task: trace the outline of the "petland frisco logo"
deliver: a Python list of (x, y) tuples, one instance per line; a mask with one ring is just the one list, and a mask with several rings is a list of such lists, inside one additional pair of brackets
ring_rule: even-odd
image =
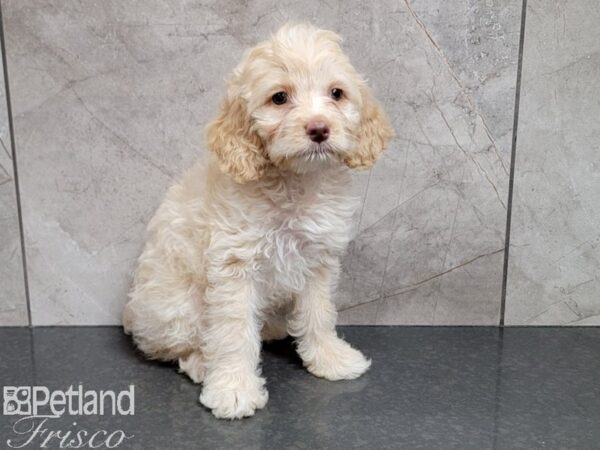
[(128, 389), (117, 393), (110, 390), (85, 390), (81, 384), (76, 387), (71, 386), (65, 391), (58, 390), (50, 391), (46, 386), (3, 386), (3, 415), (8, 416), (17, 416), (12, 428), (16, 436), (5, 441), (10, 448), (115, 448), (134, 436), (128, 435), (122, 430), (112, 431), (101, 429), (91, 431), (78, 427), (75, 420), (69, 423), (69, 430), (60, 430), (53, 426), (57, 420), (66, 415), (71, 416), (117, 415), (126, 416), (135, 414), (134, 386), (130, 385)]

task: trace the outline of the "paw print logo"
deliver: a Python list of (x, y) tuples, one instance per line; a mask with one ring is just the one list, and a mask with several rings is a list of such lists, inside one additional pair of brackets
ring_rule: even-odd
[(5, 386), (3, 390), (3, 415), (31, 415), (31, 387), (25, 387), (21, 386), (17, 387), (9, 386)]

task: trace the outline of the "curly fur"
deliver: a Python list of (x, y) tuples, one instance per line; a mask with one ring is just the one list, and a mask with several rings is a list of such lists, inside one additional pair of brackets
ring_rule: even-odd
[[(377, 159), (393, 133), (385, 114), (340, 48), (341, 39), (334, 33), (303, 24), (283, 26), (271, 39), (248, 51), (230, 79), (227, 94), (218, 117), (207, 128), (208, 155), (187, 172), (181, 181), (170, 189), (148, 227), (148, 239), (139, 261), (123, 318), (125, 330), (132, 334), (138, 347), (150, 358), (179, 361), (180, 369), (204, 386), (199, 400), (220, 418), (238, 418), (251, 415), (266, 404), (268, 396), (259, 367), (261, 339), (281, 339), (289, 334), (295, 338), (297, 349), (307, 369), (314, 375), (332, 380), (356, 378), (368, 369), (370, 361), (335, 334), (336, 311), (330, 297), (339, 273), (339, 259), (348, 242), (350, 221), (357, 202), (348, 194), (349, 168), (369, 167)], [(315, 120), (325, 121), (331, 130), (328, 140), (315, 144), (307, 137), (306, 124)], [(277, 91), (287, 92), (289, 100), (285, 105), (275, 105), (270, 98)], [(336, 100), (329, 95), (333, 87), (343, 89), (343, 98)]]

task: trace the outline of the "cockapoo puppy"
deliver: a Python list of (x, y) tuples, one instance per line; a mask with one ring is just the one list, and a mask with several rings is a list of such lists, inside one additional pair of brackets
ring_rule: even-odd
[(307, 371), (329, 380), (353, 379), (367, 371), (371, 361), (335, 334), (336, 310), (330, 298), (338, 276), (340, 258), (350, 238), (350, 228), (356, 200), (349, 194), (349, 168), (367, 168), (375, 162), (393, 133), (387, 117), (340, 47), (341, 38), (334, 33), (304, 24), (283, 26), (272, 38), (249, 50), (233, 73), (218, 117), (207, 128), (208, 158), (192, 167), (178, 184), (172, 187), (147, 228), (149, 236), (139, 261), (130, 298), (124, 312), (124, 329), (132, 334), (138, 347), (150, 358), (175, 361), (196, 382), (204, 383), (199, 401), (220, 418), (239, 418), (252, 415), (267, 403), (268, 394), (259, 368), (261, 341), (293, 336)]

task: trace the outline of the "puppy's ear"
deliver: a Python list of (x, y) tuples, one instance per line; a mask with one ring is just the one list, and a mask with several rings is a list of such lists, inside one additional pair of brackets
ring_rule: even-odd
[(221, 171), (228, 174), (239, 183), (244, 183), (261, 178), (269, 162), (265, 155), (262, 141), (253, 129), (246, 105), (245, 100), (230, 91), (222, 105), (219, 116), (207, 126), (206, 132), (208, 148), (216, 154)]
[(385, 148), (390, 139), (394, 136), (394, 132), (386, 115), (382, 108), (372, 94), (367, 86), (363, 86), (361, 89), (363, 103), (361, 113), (361, 120), (358, 137), (358, 143), (356, 148), (349, 156), (345, 158), (344, 162), (348, 167), (361, 169), (371, 167), (378, 158)]

